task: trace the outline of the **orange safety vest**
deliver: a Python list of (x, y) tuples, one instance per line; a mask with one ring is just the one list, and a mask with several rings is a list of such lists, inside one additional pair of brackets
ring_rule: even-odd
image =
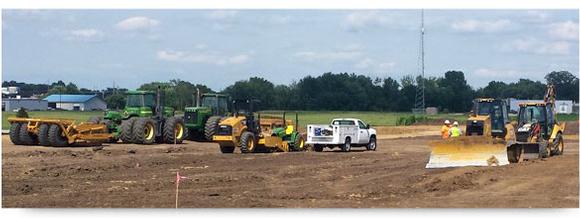
[(449, 132), (450, 128), (446, 125), (443, 125), (442, 129), (441, 130), (442, 138), (445, 139), (449, 138)]

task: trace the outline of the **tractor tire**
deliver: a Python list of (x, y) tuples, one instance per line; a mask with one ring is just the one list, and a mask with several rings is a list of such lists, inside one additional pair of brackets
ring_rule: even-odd
[(240, 149), (242, 153), (252, 153), (255, 151), (256, 147), (256, 143), (255, 136), (252, 132), (247, 132), (247, 131), (243, 133), (242, 134), (240, 138)]
[(133, 127), (137, 118), (132, 117), (127, 120), (123, 120), (121, 124), (121, 132), (119, 138), (125, 143), (132, 143), (133, 133)]
[(366, 149), (369, 151), (376, 151), (377, 148), (376, 137), (371, 137), (369, 142), (366, 146)]
[(68, 141), (66, 137), (62, 135), (62, 130), (59, 125), (55, 124), (53, 124), (49, 127), (48, 136), (49, 142), (51, 146), (55, 146), (59, 147), (66, 146), (68, 145)]
[(132, 141), (137, 144), (152, 144), (155, 142), (156, 128), (155, 122), (151, 119), (147, 118), (141, 118), (136, 120), (133, 126), (132, 133), (133, 136)]
[(165, 143), (170, 144), (181, 144), (186, 136), (187, 129), (186, 129), (184, 124), (183, 119), (182, 119), (178, 117), (171, 117), (166, 120), (163, 131), (163, 139)]
[(550, 149), (547, 142), (545, 141), (539, 143), (539, 157), (542, 158), (548, 158), (550, 155)]
[(101, 123), (102, 119), (103, 121), (102, 117), (98, 116), (92, 116), (94, 117), (90, 117), (88, 121), (88, 122), (93, 124), (97, 124)]
[(344, 144), (340, 146), (341, 151), (346, 152), (350, 152), (351, 148), (351, 140), (350, 138), (346, 138), (345, 141), (345, 143)]
[(561, 133), (558, 133), (553, 143), (553, 148), (552, 155), (562, 155), (564, 151), (564, 141)]
[(9, 136), (11, 141), (14, 145), (22, 145), (22, 143), (20, 140), (19, 134), (22, 123), (16, 122), (15, 122), (11, 124), (9, 132)]
[(233, 153), (235, 149), (235, 145), (234, 147), (233, 145), (228, 143), (229, 144), (222, 144), (220, 143), (219, 145), (221, 153)]
[(38, 144), (38, 139), (36, 135), (32, 133), (28, 132), (28, 124), (24, 123), (20, 126), (19, 137), (19, 139), (22, 144), (25, 145), (34, 145)]
[(45, 146), (49, 146), (50, 144), (49, 138), (48, 135), (50, 127), (50, 125), (48, 124), (41, 124), (38, 131), (38, 137), (39, 145)]
[(314, 144), (313, 147), (314, 151), (317, 152), (322, 152), (324, 150), (324, 146), (319, 144)]
[(219, 126), (219, 122), (223, 119), (222, 118), (221, 116), (212, 116), (210, 117), (209, 117), (205, 124), (204, 129), (204, 134), (205, 140), (212, 141), (213, 139), (213, 137), (217, 131)]
[(517, 145), (512, 145), (507, 148), (507, 153), (508, 161), (511, 163), (519, 163), (523, 161), (523, 156), (524, 152), (523, 147), (524, 146), (520, 145), (515, 144)]
[(298, 135), (295, 141), (292, 145), (292, 151), (300, 151), (304, 150), (305, 146), (305, 141), (302, 135), (298, 134)]

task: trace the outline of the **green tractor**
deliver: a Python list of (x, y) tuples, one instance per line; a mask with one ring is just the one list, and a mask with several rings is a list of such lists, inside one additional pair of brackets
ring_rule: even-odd
[(164, 107), (163, 94), (159, 86), (157, 92), (149, 91), (128, 91), (125, 107), (123, 111), (106, 111), (104, 117), (94, 117), (90, 118), (89, 122), (96, 123), (102, 123), (107, 125), (108, 131), (113, 135), (110, 142), (117, 142), (119, 139), (126, 143), (146, 144), (161, 143), (165, 142), (170, 144), (177, 143), (182, 143), (183, 139), (187, 137), (187, 133), (182, 118), (175, 115), (175, 111), (172, 107)]
[(213, 136), (217, 131), (219, 123), (229, 112), (229, 106), (230, 98), (228, 95), (213, 93), (209, 93), (201, 94), (197, 89), (196, 103), (196, 107), (186, 107), (184, 114), (184, 122), (186, 127), (189, 131), (189, 135), (194, 139), (211, 141), (213, 140)]

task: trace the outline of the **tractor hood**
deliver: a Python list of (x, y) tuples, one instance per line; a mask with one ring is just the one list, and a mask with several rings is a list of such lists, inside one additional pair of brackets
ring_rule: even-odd
[(239, 116), (235, 117), (228, 117), (220, 122), (219, 125), (224, 125), (233, 126), (239, 123), (244, 122), (245, 122), (245, 116)]

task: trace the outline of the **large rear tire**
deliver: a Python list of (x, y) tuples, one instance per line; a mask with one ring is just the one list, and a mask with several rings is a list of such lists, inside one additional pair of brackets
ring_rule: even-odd
[(155, 141), (155, 137), (156, 127), (155, 123), (152, 119), (146, 118), (141, 118), (134, 122), (132, 133), (133, 131), (133, 137), (132, 141), (135, 143), (140, 144), (153, 144)]
[(244, 153), (252, 153), (255, 151), (256, 147), (256, 143), (255, 136), (252, 132), (247, 132), (247, 131), (241, 134), (240, 142), (241, 152)]
[(166, 120), (163, 131), (163, 139), (165, 143), (170, 144), (181, 144), (183, 140), (187, 135), (187, 130), (182, 119), (178, 117), (171, 117)]
[(511, 163), (519, 163), (523, 161), (523, 156), (524, 150), (523, 152), (523, 147), (524, 146), (515, 144), (508, 147), (507, 151), (508, 161)]
[(220, 116), (213, 116), (209, 117), (205, 124), (204, 129), (204, 136), (206, 140), (211, 141), (213, 140), (213, 137), (217, 131), (217, 130), (219, 126), (219, 122), (221, 121), (222, 117)]
[(296, 138), (293, 144), (292, 145), (292, 150), (295, 151), (300, 151), (304, 150), (305, 146), (305, 141), (301, 134), (297, 134)]
[(48, 135), (49, 141), (51, 146), (55, 146), (59, 147), (66, 146), (68, 145), (68, 141), (66, 137), (62, 135), (62, 130), (59, 125), (55, 124), (52, 124), (49, 129)]
[(564, 151), (564, 141), (561, 133), (558, 133), (553, 143), (553, 150), (552, 155), (562, 155)]
[(50, 127), (50, 125), (45, 123), (40, 125), (38, 133), (38, 137), (39, 145), (45, 146), (49, 146), (50, 144), (49, 138), (48, 135)]
[(126, 120), (123, 120), (121, 123), (121, 132), (119, 138), (125, 143), (132, 143), (133, 133), (133, 127), (136, 120), (137, 119), (133, 117)]
[(345, 143), (344, 144), (340, 146), (341, 150), (341, 151), (346, 152), (350, 152), (351, 148), (351, 139), (347, 137), (345, 140)]
[(16, 122), (15, 122), (11, 124), (9, 132), (9, 136), (11, 141), (14, 145), (22, 145), (22, 143), (20, 140), (19, 134), (22, 123)]
[(19, 135), (19, 139), (22, 144), (27, 145), (34, 145), (38, 144), (38, 139), (36, 135), (30, 132), (28, 132), (28, 124), (26, 123), (22, 123), (20, 127)]

